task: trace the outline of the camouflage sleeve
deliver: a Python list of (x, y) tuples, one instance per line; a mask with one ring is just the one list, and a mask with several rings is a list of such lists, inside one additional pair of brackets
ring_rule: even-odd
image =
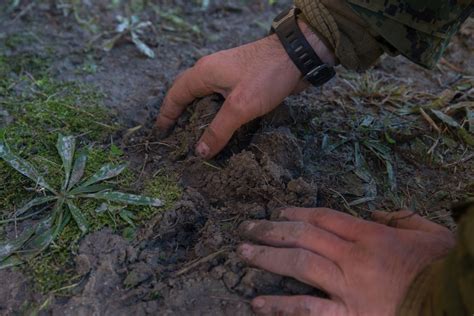
[(409, 290), (404, 302), (400, 307), (398, 313), (401, 316), (441, 316), (474, 315), (474, 206), (474, 202), (465, 208), (464, 213), (459, 223), (458, 236), (458, 243), (455, 249), (451, 252), (449, 256), (436, 262), (423, 271), (414, 281)]
[(474, 0), (350, 0), (346, 0), (352, 8), (370, 27), (399, 52), (414, 62), (428, 68), (433, 68), (442, 56), (452, 37), (457, 32), (464, 21), (472, 14), (474, 7)]

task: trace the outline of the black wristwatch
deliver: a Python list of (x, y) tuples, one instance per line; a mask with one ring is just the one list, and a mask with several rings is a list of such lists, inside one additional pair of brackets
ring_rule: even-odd
[(289, 56), (294, 63), (301, 72), (306, 80), (310, 82), (313, 85), (319, 87), (332, 79), (336, 73), (333, 67), (329, 66), (322, 61), (311, 46), (300, 29), (297, 22), (297, 16), (301, 11), (297, 8), (293, 6), (276, 17), (272, 25), (271, 33), (276, 33)]

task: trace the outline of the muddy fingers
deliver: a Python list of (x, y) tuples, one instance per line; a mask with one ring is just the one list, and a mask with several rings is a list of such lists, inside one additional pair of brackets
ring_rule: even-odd
[(351, 247), (351, 243), (343, 239), (332, 233), (305, 222), (280, 222), (258, 221), (250, 221), (243, 223), (240, 227), (241, 234), (246, 238), (256, 242), (260, 242), (271, 246), (280, 247), (294, 247), (308, 250), (321, 255), (335, 261), (342, 259), (347, 254)]
[(294, 248), (277, 248), (245, 244), (239, 247), (238, 252), (239, 256), (252, 265), (277, 274), (292, 277), (302, 282), (312, 285), (332, 294), (340, 295), (340, 289), (344, 281), (341, 271), (334, 262), (317, 254), (307, 250)]

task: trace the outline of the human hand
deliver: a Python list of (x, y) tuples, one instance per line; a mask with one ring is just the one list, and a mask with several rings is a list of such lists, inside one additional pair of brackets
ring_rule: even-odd
[[(231, 138), (234, 132), (242, 125), (273, 110), (290, 94), (300, 92), (309, 85), (288, 56), (275, 34), (261, 40), (232, 49), (223, 51), (204, 57), (197, 62), (195, 66), (187, 70), (178, 77), (166, 96), (157, 119), (157, 126), (159, 130), (164, 131), (169, 130), (187, 107), (193, 100), (215, 93), (221, 94), (226, 100), (214, 119), (204, 132), (196, 147), (196, 154), (205, 159), (211, 158), (221, 151)], [(335, 57), (303, 22), (299, 22), (301, 28), (307, 39), (324, 62), (333, 65), (335, 61)]]
[(374, 212), (373, 217), (376, 222), (365, 221), (331, 209), (305, 209), (291, 208), (276, 212), (275, 217), (276, 222), (266, 221), (254, 221), (244, 222), (240, 228), (244, 237), (267, 246), (244, 244), (239, 247), (238, 252), (243, 259), (250, 264), (277, 274), (295, 278), (302, 282), (323, 290), (329, 295), (329, 299), (306, 296), (264, 296), (255, 298), (252, 302), (253, 309), (259, 315), (395, 315), (398, 307), (402, 302), (411, 283), (422, 270), (437, 259), (446, 255), (455, 244), (455, 238), (448, 229), (407, 211), (391, 213)]

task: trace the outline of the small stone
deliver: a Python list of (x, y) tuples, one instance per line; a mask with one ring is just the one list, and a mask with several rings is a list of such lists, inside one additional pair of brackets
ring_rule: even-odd
[(224, 284), (230, 289), (234, 288), (239, 282), (240, 278), (237, 274), (234, 273), (229, 271), (224, 274), (223, 277)]
[(139, 263), (133, 267), (133, 270), (129, 273), (124, 281), (124, 285), (128, 288), (132, 288), (146, 281), (151, 278), (154, 274), (154, 273), (149, 266), (143, 263)]
[(76, 268), (77, 273), (82, 276), (83, 275), (88, 274), (91, 269), (91, 264), (89, 259), (87, 255), (83, 254), (82, 254), (80, 255), (79, 255), (75, 258)]
[(227, 271), (225, 267), (221, 265), (222, 266), (217, 266), (210, 271), (212, 277), (218, 280), (221, 279), (226, 272)]

